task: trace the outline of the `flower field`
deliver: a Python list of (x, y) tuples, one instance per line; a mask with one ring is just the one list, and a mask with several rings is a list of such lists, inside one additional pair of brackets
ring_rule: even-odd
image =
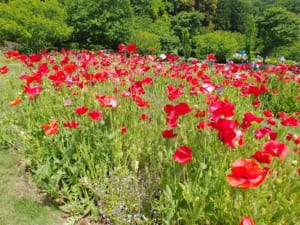
[(6, 84), (1, 99), (2, 104), (0, 138), (1, 143), (16, 148), (22, 159), (21, 163), (29, 174), (29, 178), (56, 203), (73, 218), (89, 216), (101, 224), (226, 225), (238, 224), (245, 225), (300, 225), (300, 67), (281, 64), (263, 69), (254, 68), (246, 64), (218, 64), (213, 54), (208, 55), (207, 60), (185, 62), (175, 55), (166, 55), (165, 59), (152, 55), (139, 56), (134, 45), (120, 45), (118, 53), (79, 51), (44, 52), (25, 56), (17, 51), (9, 51), (0, 58), (0, 82)]

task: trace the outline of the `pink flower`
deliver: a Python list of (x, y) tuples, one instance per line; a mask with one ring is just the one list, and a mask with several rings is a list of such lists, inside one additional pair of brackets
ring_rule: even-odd
[(256, 224), (254, 220), (247, 216), (244, 216), (239, 224), (240, 225), (255, 225)]

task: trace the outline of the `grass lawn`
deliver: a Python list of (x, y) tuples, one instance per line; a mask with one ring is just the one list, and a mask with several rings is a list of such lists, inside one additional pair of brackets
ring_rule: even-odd
[(1, 178), (0, 189), (0, 225), (38, 225), (42, 224), (47, 225), (58, 225), (63, 224), (62, 214), (58, 210), (52, 206), (48, 206), (42, 203), (40, 198), (30, 185), (26, 183), (23, 173), (23, 169), (17, 167), (17, 162), (18, 162), (16, 154), (9, 150), (1, 147), (0, 154), (0, 174)]

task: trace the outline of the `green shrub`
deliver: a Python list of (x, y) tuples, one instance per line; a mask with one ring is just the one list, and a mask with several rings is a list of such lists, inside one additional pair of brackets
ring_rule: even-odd
[(236, 39), (236, 35), (230, 32), (224, 31), (216, 31), (214, 32), (208, 33), (203, 35), (199, 35), (195, 37), (196, 48), (195, 52), (197, 57), (200, 58), (205, 58), (206, 55), (210, 53), (214, 53), (216, 56), (218, 61), (223, 62), (225, 62), (228, 57), (232, 56), (233, 53), (239, 50), (239, 45), (237, 40)]
[(153, 33), (138, 30), (134, 32), (129, 40), (130, 43), (135, 43), (140, 52), (144, 54), (144, 53), (148, 53), (153, 50), (157, 52), (161, 51), (160, 50), (160, 40), (159, 36)]
[(300, 46), (300, 40), (299, 40), (287, 46), (278, 47), (272, 51), (271, 55), (278, 58), (278, 57), (283, 56), (287, 59), (296, 61), (300, 62), (300, 50), (299, 52)]
[(6, 4), (4, 3), (0, 3), (0, 43), (5, 40), (19, 43), (22, 50), (26, 52), (36, 52), (43, 48), (52, 47), (55, 45), (68, 39), (71, 33), (71, 28), (67, 26), (64, 20), (65, 14), (57, 0), (42, 1), (36, 0), (32, 1), (26, 0), (13, 0)]

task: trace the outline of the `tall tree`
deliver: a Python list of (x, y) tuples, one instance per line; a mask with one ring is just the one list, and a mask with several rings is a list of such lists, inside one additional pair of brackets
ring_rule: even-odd
[(267, 55), (271, 52), (273, 48), (289, 44), (299, 39), (300, 23), (300, 19), (294, 13), (287, 11), (285, 8), (277, 7), (266, 9), (262, 16), (261, 16), (257, 22), (258, 28), (258, 32), (260, 39), (262, 43), (261, 49), (261, 53), (265, 60)]
[(166, 7), (168, 13), (173, 16), (183, 11), (190, 12), (194, 11), (195, 9), (195, 0), (164, 0)]
[(218, 0), (216, 15), (214, 18), (215, 28), (217, 29), (234, 31), (244, 33), (247, 27), (246, 22), (247, 24), (247, 19), (249, 15), (254, 13), (255, 12), (253, 3), (251, 1), (245, 0)]
[(217, 7), (218, 0), (195, 0), (195, 8), (196, 10), (201, 12), (204, 16), (203, 25), (204, 26), (211, 28), (215, 27), (214, 26), (213, 22), (213, 18), (214, 18)]
[(165, 14), (166, 14), (166, 6), (163, 0), (130, 0), (130, 2), (134, 11), (134, 15), (139, 16), (150, 16), (151, 18), (155, 19)]
[(215, 29), (218, 30), (231, 30), (231, 0), (218, 0), (217, 8), (216, 10), (216, 14), (214, 18)]
[(246, 19), (246, 23), (245, 38), (245, 47), (246, 53), (248, 57), (249, 60), (251, 60), (251, 51), (254, 47), (255, 45), (255, 41), (257, 33), (256, 21), (255, 20), (253, 15), (248, 15)]
[(246, 26), (248, 16), (253, 13), (253, 6), (251, 2), (247, 0), (232, 0), (231, 3), (231, 17), (230, 21), (231, 25), (231, 31), (235, 31), (239, 32), (244, 33), (247, 27), (247, 24)]
[(98, 47), (111, 48), (117, 48), (118, 44), (126, 41), (130, 34), (130, 23), (133, 15), (133, 11), (129, 0), (100, 0), (102, 1), (94, 0), (66, 0), (65, 5), (68, 15), (67, 20), (68, 24), (72, 25), (74, 29), (72, 35), (72, 42), (79, 42), (79, 47), (88, 48), (93, 48), (93, 46), (98, 45)]
[(189, 34), (192, 36), (196, 35), (201, 33), (201, 25), (204, 18), (202, 14), (198, 12), (180, 12), (182, 13), (178, 13), (175, 17), (174, 15), (171, 20), (171, 24), (172, 28), (177, 36), (180, 37), (182, 36), (182, 33), (184, 29), (187, 29)]
[(189, 30), (185, 28), (184, 30), (183, 28), (182, 35), (182, 39), (181, 37), (182, 43), (182, 47), (184, 56), (187, 61), (188, 58), (191, 54), (192, 49), (191, 46), (192, 43), (191, 42), (190, 36), (188, 31)]

